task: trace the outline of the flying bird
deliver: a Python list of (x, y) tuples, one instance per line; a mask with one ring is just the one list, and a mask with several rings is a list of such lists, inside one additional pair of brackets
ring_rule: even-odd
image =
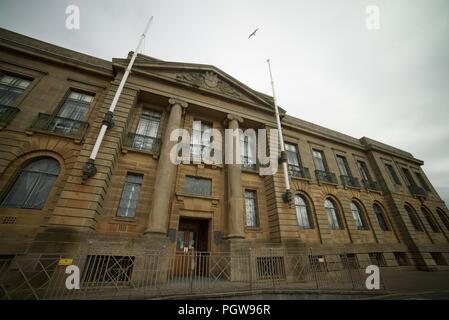
[(260, 29), (258, 28), (254, 30), (254, 32), (249, 35), (248, 39), (251, 37), (256, 35), (256, 32)]

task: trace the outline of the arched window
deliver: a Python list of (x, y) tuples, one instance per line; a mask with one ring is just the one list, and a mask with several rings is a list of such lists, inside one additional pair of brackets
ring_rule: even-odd
[(429, 210), (423, 207), (422, 206), (422, 211), (433, 232), (438, 233), (440, 232), (440, 230), (433, 216)]
[(373, 204), (373, 209), (380, 227), (382, 231), (388, 231), (390, 230), (386, 221), (383, 210), (382, 209), (377, 203)]
[(329, 199), (326, 199), (324, 205), (325, 203), (325, 211), (327, 215), (331, 229), (341, 229), (338, 217), (338, 215), (336, 207), (333, 201)]
[(440, 218), (448, 231), (449, 231), (449, 220), (448, 216), (444, 213), (444, 211), (438, 208), (437, 211), (437, 213)]
[(423, 229), (419, 221), (415, 211), (410, 207), (407, 205), (406, 204), (405, 209), (416, 231), (423, 231)]
[(295, 198), (295, 207), (298, 223), (301, 228), (308, 229), (312, 228), (309, 218), (310, 217), (309, 212), (310, 214), (309, 206), (307, 200), (305, 199), (300, 195), (296, 195)]
[(357, 202), (353, 201), (350, 203), (352, 214), (354, 218), (356, 225), (357, 229), (361, 230), (365, 230), (367, 229), (367, 225), (364, 219), (360, 206)]
[(46, 201), (60, 170), (59, 162), (51, 158), (41, 158), (30, 163), (22, 169), (14, 183), (3, 200), (1, 204), (2, 207), (41, 209), (44, 205)]

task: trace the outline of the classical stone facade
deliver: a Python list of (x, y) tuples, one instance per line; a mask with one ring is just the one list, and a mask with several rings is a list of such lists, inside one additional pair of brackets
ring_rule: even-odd
[[(367, 138), (357, 139), (290, 116), (282, 110), (285, 141), (289, 144), (289, 165), (293, 202), (290, 207), (283, 199), (285, 187), (281, 169), (274, 175), (259, 176), (258, 165), (220, 164), (172, 164), (169, 153), (175, 142), (169, 140), (171, 130), (182, 127), (192, 133), (193, 122), (198, 121), (222, 132), (228, 128), (272, 129), (276, 127), (272, 98), (253, 90), (214, 66), (162, 61), (139, 54), (114, 113), (114, 125), (108, 129), (95, 162), (97, 173), (91, 178), (83, 179), (83, 173), (104, 118), (130, 58), (106, 61), (0, 29), (0, 74), (3, 78), (1, 95), (15, 92), (9, 104), (1, 105), (0, 156), (0, 255), (25, 255), (31, 253), (77, 253), (92, 249), (104, 254), (126, 255), (151, 250), (194, 250), (214, 252), (232, 251), (248, 248), (262, 252), (267, 248), (287, 250), (311, 250), (321, 256), (331, 253), (352, 254), (362, 263), (381, 256), (385, 267), (415, 267), (431, 270), (442, 269), (449, 260), (449, 224), (448, 209), (422, 171), (423, 162), (408, 153)], [(25, 185), (40, 173), (29, 168), (40, 159), (55, 160), (59, 168), (35, 189)], [(82, 113), (68, 114), (72, 92), (79, 93), (73, 105), (87, 107)], [(6, 79), (26, 79), (26, 84), (14, 91), (14, 84)], [(14, 198), (11, 189), (28, 194)]]

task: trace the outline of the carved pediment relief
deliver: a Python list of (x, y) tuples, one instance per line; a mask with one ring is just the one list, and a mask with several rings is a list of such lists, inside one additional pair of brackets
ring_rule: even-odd
[(211, 71), (207, 71), (205, 72), (181, 72), (176, 74), (176, 79), (180, 82), (185, 82), (196, 87), (217, 92), (217, 93), (225, 95), (239, 99), (253, 102), (253, 99), (249, 98), (247, 95), (236, 89), (226, 81), (222, 80), (217, 74)]

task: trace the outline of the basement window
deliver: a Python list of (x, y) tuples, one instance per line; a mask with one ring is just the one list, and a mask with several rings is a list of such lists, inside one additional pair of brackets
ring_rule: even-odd
[(441, 252), (432, 252), (430, 253), (432, 257), (436, 264), (440, 266), (443, 266), (447, 265), (447, 264)]
[(256, 257), (256, 263), (257, 279), (260, 280), (272, 280), (270, 279), (282, 280), (286, 278), (284, 260), (284, 258), (280, 256), (275, 257)]
[(309, 255), (309, 260), (311, 267), (314, 272), (327, 272), (327, 266), (326, 261), (324, 256), (320, 255), (311, 255), (310, 257)]
[(410, 264), (410, 263), (405, 253), (406, 252), (394, 252), (394, 255), (396, 259), (399, 266), (409, 266)]
[(340, 254), (340, 258), (342, 262), (344, 269), (359, 269), (360, 267), (357, 258), (355, 254)]
[(377, 252), (373, 252), (375, 253), (369, 253), (369, 256), (372, 264), (377, 266), (380, 267), (385, 267), (387, 266), (383, 253)]

